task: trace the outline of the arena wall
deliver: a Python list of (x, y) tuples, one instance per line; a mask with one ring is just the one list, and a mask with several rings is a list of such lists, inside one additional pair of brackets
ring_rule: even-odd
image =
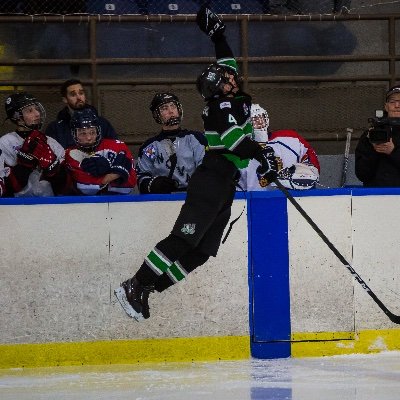
[[(265, 358), (349, 353), (399, 349), (399, 330), (376, 305), (346, 269), (279, 191), (261, 193), (238, 194), (233, 206), (232, 220), (244, 210), (218, 255), (189, 276), (187, 280), (161, 294), (155, 293), (150, 296), (151, 319), (139, 324), (128, 318), (116, 302), (112, 290), (138, 269), (144, 257), (158, 241), (169, 233), (184, 198), (184, 194), (160, 196), (66, 197), (47, 199), (0, 199), (0, 216), (3, 231), (0, 252), (1, 279), (0, 284), (0, 367), (125, 363), (180, 360), (238, 359), (252, 356)], [(295, 192), (296, 198), (346, 258), (353, 263), (356, 270), (391, 311), (400, 314), (397, 228), (400, 224), (400, 210), (397, 204), (400, 190), (330, 189), (303, 193)]]

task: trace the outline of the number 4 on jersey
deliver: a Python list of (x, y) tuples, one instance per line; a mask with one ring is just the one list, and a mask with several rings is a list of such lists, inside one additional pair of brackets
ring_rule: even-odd
[(229, 114), (228, 120), (229, 122), (234, 124), (237, 125), (237, 121), (236, 120), (233, 116), (232, 114)]

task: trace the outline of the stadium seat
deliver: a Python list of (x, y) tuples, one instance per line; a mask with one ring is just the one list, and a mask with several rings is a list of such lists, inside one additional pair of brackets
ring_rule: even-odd
[(148, 0), (149, 8), (149, 14), (196, 14), (200, 7), (198, 2), (194, 1), (186, 0)]
[(210, 6), (215, 13), (222, 14), (263, 14), (263, 4), (266, 2), (262, 0), (212, 0)]
[(115, 14), (119, 15), (124, 14), (139, 14), (143, 13), (140, 6), (140, 1), (132, 0), (87, 0), (87, 12), (91, 14)]

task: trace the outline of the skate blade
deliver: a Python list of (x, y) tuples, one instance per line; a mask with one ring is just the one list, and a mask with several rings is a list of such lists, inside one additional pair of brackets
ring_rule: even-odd
[(134, 309), (129, 303), (126, 296), (125, 289), (122, 287), (120, 287), (116, 289), (115, 288), (114, 293), (123, 309), (129, 316), (139, 322), (144, 320), (143, 314), (136, 311)]

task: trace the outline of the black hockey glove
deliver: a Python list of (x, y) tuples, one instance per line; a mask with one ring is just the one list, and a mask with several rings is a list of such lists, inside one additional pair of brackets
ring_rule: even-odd
[(17, 150), (16, 152), (17, 156), (17, 160), (18, 164), (23, 166), (29, 168), (33, 169), (37, 167), (38, 163), (38, 160), (33, 156), (29, 154), (24, 152), (21, 150)]
[(111, 172), (120, 175), (121, 182), (125, 182), (129, 177), (130, 172), (132, 168), (132, 161), (128, 158), (124, 152), (120, 152), (116, 157), (112, 163)]
[(214, 41), (219, 37), (223, 35), (226, 27), (225, 25), (218, 15), (213, 12), (206, 6), (202, 6), (197, 14), (196, 20), (197, 24), (201, 30), (205, 33)]
[(269, 146), (264, 146), (260, 153), (256, 158), (261, 164), (256, 171), (260, 186), (265, 187), (271, 183), (277, 178), (278, 168), (277, 160), (276, 159), (273, 148)]
[(42, 167), (43, 176), (47, 178), (53, 177), (55, 175), (59, 172), (61, 165), (59, 160), (55, 159), (52, 163), (47, 166), (43, 168)]
[(148, 193), (157, 194), (167, 194), (171, 193), (177, 189), (177, 182), (174, 180), (170, 178), (163, 176), (158, 176), (151, 179), (148, 185)]
[(83, 170), (91, 175), (96, 177), (105, 175), (111, 172), (111, 167), (110, 163), (108, 159), (104, 157), (99, 155), (94, 155), (96, 156), (88, 157), (83, 159), (80, 165)]

